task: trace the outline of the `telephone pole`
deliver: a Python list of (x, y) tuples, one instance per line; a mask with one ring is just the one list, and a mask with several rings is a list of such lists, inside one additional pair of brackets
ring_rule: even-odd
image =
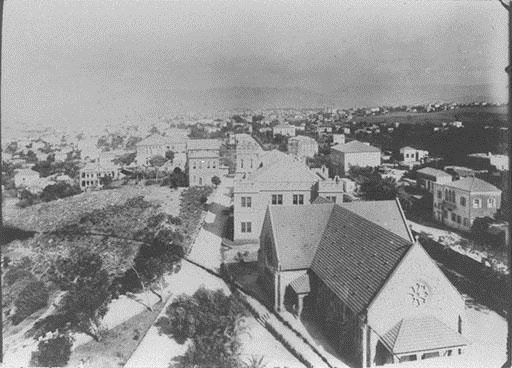
[[(512, 85), (512, 16), (512, 0), (507, 1), (503, 0), (498, 0), (508, 13), (509, 17), (509, 38), (508, 42), (509, 50), (509, 58), (508, 65), (505, 70), (508, 74), (508, 104), (507, 108), (508, 114), (508, 124), (509, 130), (508, 132), (509, 176), (507, 183), (509, 187), (509, 198), (507, 198), (509, 208), (510, 206), (510, 199), (512, 191), (510, 187), (511, 183), (510, 173), (512, 172), (512, 160), (509, 159), (512, 152), (512, 111), (511, 107)], [(511, 334), (512, 326), (512, 274), (511, 270), (512, 260), (512, 248), (509, 240), (507, 245), (507, 251), (508, 263), (509, 271), (507, 289), (504, 294), (508, 296), (507, 317), (507, 321), (508, 329), (506, 347), (507, 359), (501, 368), (512, 368), (512, 338)], [(509, 229), (508, 227), (509, 234), (512, 234), (512, 216), (509, 215)]]

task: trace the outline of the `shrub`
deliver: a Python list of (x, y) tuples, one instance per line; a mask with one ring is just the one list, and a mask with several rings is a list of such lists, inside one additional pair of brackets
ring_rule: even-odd
[(69, 320), (68, 316), (64, 314), (59, 313), (57, 314), (50, 315), (42, 319), (37, 320), (32, 327), (32, 328), (25, 333), (25, 338), (33, 337), (34, 339), (38, 339), (43, 337), (49, 332), (61, 331), (65, 331), (69, 329)]
[(61, 367), (66, 366), (67, 363), (71, 354), (72, 340), (68, 335), (60, 335), (39, 341), (38, 350), (32, 354), (31, 363), (32, 366), (55, 367)]
[(16, 311), (12, 318), (13, 324), (18, 324), (36, 311), (46, 306), (48, 302), (48, 292), (44, 284), (40, 281), (33, 281), (26, 285), (15, 300)]
[(5, 274), (4, 277), (4, 283), (7, 287), (11, 286), (16, 282), (23, 279), (34, 279), (34, 277), (31, 272), (25, 269), (18, 267), (17, 267), (9, 269)]

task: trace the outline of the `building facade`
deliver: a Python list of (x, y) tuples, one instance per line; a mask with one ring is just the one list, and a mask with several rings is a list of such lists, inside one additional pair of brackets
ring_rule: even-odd
[(189, 186), (208, 186), (213, 185), (211, 180), (214, 176), (221, 177), (227, 172), (220, 164), (220, 148), (221, 142), (214, 139), (195, 139), (193, 140), (189, 140), (187, 146), (188, 154)]
[(381, 165), (381, 151), (379, 148), (357, 141), (352, 141), (347, 143), (335, 145), (331, 147), (331, 158), (333, 162), (341, 166), (343, 173), (347, 173), (351, 166), (368, 167), (377, 167)]
[(433, 214), (435, 220), (448, 226), (459, 230), (470, 231), (475, 219), (485, 217), (494, 217), (501, 205), (501, 190), (494, 186), (480, 179), (473, 177), (468, 177), (456, 181), (444, 184), (434, 183), (433, 208)]
[[(299, 317), (304, 312), (314, 315), (327, 338), (333, 342), (338, 351), (361, 367), (366, 367), (461, 354), (469, 342), (465, 337), (465, 303), (463, 298), (417, 241), (412, 238), (398, 202), (392, 201), (387, 201), (385, 212), (375, 213), (384, 208), (381, 202), (372, 212), (330, 203), (318, 203), (300, 208), (268, 206), (261, 233), (258, 263), (260, 279), (274, 303), (274, 309), (278, 312), (288, 309)], [(402, 218), (397, 221), (387, 221), (388, 216)]]
[(429, 152), (425, 150), (421, 150), (411, 147), (408, 146), (400, 148), (400, 163), (404, 165), (409, 166), (418, 165), (424, 162), (427, 157), (429, 156)]
[(288, 139), (288, 151), (289, 153), (298, 157), (314, 157), (318, 152), (318, 144), (315, 139), (305, 136), (298, 136)]
[[(257, 170), (249, 174), (242, 174), (235, 178), (234, 187), (234, 241), (247, 240), (257, 241), (267, 206), (272, 205), (286, 205), (301, 206), (311, 203), (318, 195), (319, 182), (330, 183), (332, 179), (322, 178), (311, 170), (301, 161), (291, 156), (278, 151), (266, 151), (261, 157), (261, 163)], [(341, 200), (343, 192), (343, 182), (331, 184), (328, 189), (331, 196), (336, 196)]]
[(273, 136), (280, 135), (285, 136), (292, 137), (296, 135), (296, 127), (287, 123), (280, 123), (272, 128)]
[(251, 173), (256, 170), (259, 166), (261, 162), (261, 157), (263, 153), (263, 150), (259, 143), (251, 136), (247, 134), (234, 134), (234, 141), (236, 145), (235, 150), (236, 167), (235, 172), (239, 174), (242, 173)]
[(79, 181), (80, 189), (83, 191), (94, 189), (98, 189), (102, 187), (101, 179), (105, 177), (109, 177), (113, 180), (118, 180), (121, 176), (120, 169), (115, 165), (110, 164), (88, 163), (79, 172)]
[(444, 171), (428, 167), (426, 167), (416, 171), (417, 179), (417, 185), (422, 188), (432, 193), (434, 192), (434, 183), (441, 184), (451, 183), (453, 179), (451, 175)]
[(188, 131), (183, 129), (175, 129), (166, 136), (158, 135), (152, 135), (136, 144), (137, 149), (136, 162), (138, 165), (145, 166), (149, 165), (151, 158), (158, 155), (165, 157), (166, 152), (172, 151), (176, 160), (186, 161), (185, 160), (187, 149), (188, 136), (187, 138)]

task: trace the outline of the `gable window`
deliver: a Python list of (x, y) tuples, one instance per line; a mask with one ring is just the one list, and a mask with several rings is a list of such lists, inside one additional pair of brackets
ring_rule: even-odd
[(293, 204), (296, 205), (303, 205), (304, 203), (304, 195), (300, 194), (294, 194), (293, 197)]
[(481, 200), (479, 198), (475, 198), (474, 200), (473, 198), (473, 208), (481, 208)]
[(246, 207), (248, 208), (252, 207), (252, 202), (251, 197), (241, 197), (241, 205), (242, 207)]
[(250, 222), (241, 222), (241, 232), (244, 233), (251, 233), (252, 231), (252, 223)]
[(487, 203), (487, 207), (490, 208), (494, 208), (495, 206), (495, 199), (491, 197), (492, 198), (488, 198)]
[(283, 198), (282, 194), (273, 194), (272, 197), (272, 204), (275, 205), (282, 205), (283, 203)]
[(460, 205), (462, 206), (466, 206), (466, 198), (462, 196), (460, 198)]

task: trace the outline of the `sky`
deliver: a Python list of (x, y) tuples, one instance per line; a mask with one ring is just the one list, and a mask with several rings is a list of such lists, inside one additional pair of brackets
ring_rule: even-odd
[(86, 124), (90, 122), (113, 121), (136, 115), (159, 114), (181, 107), (192, 109), (202, 104), (196, 100), (209, 91), (236, 87), (298, 89), (329, 96), (339, 96), (339, 103), (370, 105), (376, 103), (410, 103), (413, 99), (436, 98), (434, 91), (470, 89), (502, 102), (506, 100), (507, 30), (507, 13), (497, 1), (462, 1), (438, 0), (408, 1), (311, 1), (215, 1), (55, 0), (49, 1), (17, 0), (5, 2), (2, 44), (2, 115), (4, 123), (31, 122), (38, 124)]

